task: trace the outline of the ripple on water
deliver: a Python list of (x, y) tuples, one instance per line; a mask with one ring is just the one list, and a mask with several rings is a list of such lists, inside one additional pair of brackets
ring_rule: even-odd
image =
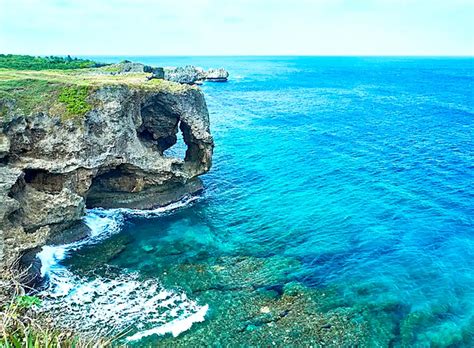
[[(279, 337), (278, 343), (298, 342), (303, 346), (316, 342), (357, 338), (371, 346), (474, 346), (474, 155), (472, 143), (474, 126), (473, 79), (473, 59), (386, 58), (248, 57), (195, 58), (188, 62), (205, 66), (225, 66), (232, 74), (228, 84), (203, 84), (216, 145), (211, 172), (203, 177), (206, 189), (205, 199), (189, 208), (155, 218), (128, 217), (120, 225), (120, 233), (95, 245), (83, 246), (74, 253), (57, 251), (56, 257), (67, 270), (92, 282), (96, 277), (88, 272), (102, 265), (128, 272), (144, 280), (155, 280), (164, 288), (177, 294), (186, 293), (187, 301), (196, 301), (197, 306), (209, 305), (206, 319), (178, 337), (153, 335), (143, 339), (152, 345), (161, 342), (171, 345), (204, 345), (206, 337), (220, 344), (258, 340), (271, 346), (273, 337)], [(174, 58), (143, 57), (151, 65), (175, 65)], [(289, 284), (298, 283), (298, 291), (288, 293)]]

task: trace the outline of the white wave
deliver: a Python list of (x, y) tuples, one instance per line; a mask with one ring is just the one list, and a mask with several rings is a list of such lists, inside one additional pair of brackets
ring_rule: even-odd
[[(117, 276), (109, 278), (98, 276), (90, 280), (73, 274), (61, 263), (70, 253), (86, 245), (94, 244), (120, 231), (127, 216), (148, 218), (162, 215), (183, 207), (199, 198), (197, 197), (187, 197), (181, 201), (162, 207), (151, 210), (115, 209), (92, 209), (87, 211), (84, 221), (91, 230), (91, 235), (87, 238), (70, 244), (55, 246), (44, 246), (37, 255), (42, 263), (41, 274), (49, 279), (49, 286), (39, 294), (43, 297), (43, 305), (40, 310), (47, 312), (54, 318), (59, 325), (64, 325), (86, 336), (91, 336), (115, 334), (128, 330), (132, 333), (130, 340), (137, 340), (155, 333), (160, 334), (170, 333), (175, 336), (188, 329), (196, 322), (202, 322), (208, 309), (207, 305), (201, 306), (181, 292), (164, 289), (157, 280), (140, 280), (137, 274), (124, 272)], [(146, 327), (152, 328), (143, 331)]]
[(205, 316), (208, 310), (208, 305), (203, 305), (198, 311), (193, 314), (186, 317), (178, 318), (172, 321), (160, 326), (145, 331), (139, 332), (129, 337), (127, 337), (127, 341), (136, 341), (148, 336), (155, 334), (158, 335), (164, 335), (168, 333), (172, 333), (173, 337), (177, 337), (181, 333), (190, 329), (194, 323), (198, 322), (202, 322), (205, 320)]
[(64, 267), (60, 265), (60, 261), (64, 260), (69, 253), (82, 247), (85, 245), (89, 245), (105, 239), (120, 231), (124, 220), (124, 216), (121, 212), (114, 210), (92, 209), (87, 212), (84, 221), (91, 231), (90, 237), (69, 244), (61, 245), (50, 245), (44, 246), (40, 252), (36, 256), (41, 260), (41, 275), (48, 278), (50, 285), (54, 287), (57, 283), (53, 281), (57, 279), (57, 273), (61, 273)]
[[(68, 276), (69, 291), (61, 296), (44, 294), (43, 304), (39, 311), (46, 312), (53, 317), (59, 325), (63, 325), (87, 337), (114, 335), (129, 331), (132, 335), (126, 340), (137, 340), (155, 333), (161, 334), (170, 333), (175, 337), (184, 331), (188, 330), (194, 323), (203, 321), (208, 309), (208, 305), (201, 306), (195, 301), (188, 298), (185, 293), (164, 289), (157, 280), (140, 280), (136, 274), (123, 274), (112, 279), (101, 277), (88, 281), (67, 272), (62, 276)], [(140, 331), (147, 327), (152, 328), (141, 332)]]
[(182, 200), (170, 204), (166, 206), (148, 210), (131, 209), (125, 208), (107, 209), (97, 208), (88, 210), (84, 220), (85, 224), (90, 228), (91, 232), (90, 236), (82, 240), (65, 245), (51, 246), (44, 246), (37, 256), (41, 262), (41, 275), (51, 278), (51, 268), (57, 269), (62, 267), (59, 264), (70, 252), (78, 249), (85, 245), (93, 244), (105, 239), (116, 233), (120, 232), (126, 216), (147, 218), (160, 216), (186, 206), (200, 198), (197, 196), (185, 196)]
[(151, 217), (163, 215), (164, 213), (168, 213), (175, 210), (186, 206), (200, 198), (199, 196), (186, 196), (181, 200), (170, 204), (163, 207), (159, 207), (154, 209), (148, 210), (130, 209), (124, 208), (112, 209), (108, 211), (116, 211), (129, 216), (142, 217)]

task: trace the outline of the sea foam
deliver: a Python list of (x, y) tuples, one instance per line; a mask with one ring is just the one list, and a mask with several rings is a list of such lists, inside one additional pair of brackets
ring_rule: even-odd
[(169, 333), (176, 336), (190, 328), (194, 322), (203, 322), (209, 305), (200, 305), (195, 301), (188, 298), (186, 294), (180, 291), (163, 288), (158, 279), (140, 279), (139, 274), (123, 270), (113, 277), (99, 276), (83, 277), (74, 274), (61, 263), (68, 255), (86, 245), (97, 243), (120, 231), (127, 217), (156, 217), (186, 206), (199, 197), (187, 197), (181, 201), (152, 210), (112, 209), (89, 209), (83, 221), (91, 228), (91, 235), (86, 239), (65, 245), (43, 247), (38, 254), (42, 264), (41, 274), (48, 279), (48, 287), (39, 294), (43, 299), (43, 304), (39, 311), (46, 312), (52, 316), (58, 324), (65, 326), (88, 337), (99, 336), (122, 335), (132, 342), (153, 334), (162, 335)]

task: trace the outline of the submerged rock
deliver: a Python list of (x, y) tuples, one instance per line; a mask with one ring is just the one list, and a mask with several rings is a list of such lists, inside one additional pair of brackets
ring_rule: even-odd
[(154, 247), (150, 245), (146, 244), (146, 245), (141, 246), (141, 249), (146, 252), (148, 253), (153, 251), (154, 249)]
[(103, 267), (126, 249), (126, 245), (130, 242), (130, 237), (126, 235), (118, 234), (113, 236), (112, 236), (101, 243), (99, 252), (97, 245), (86, 246), (76, 251), (75, 258), (65, 260), (64, 262), (72, 271), (79, 271), (83, 273), (104, 271)]
[[(199, 346), (211, 336), (215, 345), (225, 345), (230, 343), (234, 346), (294, 347), (325, 346), (335, 347), (358, 346), (366, 346), (368, 330), (365, 320), (356, 320), (363, 315), (363, 309), (347, 308), (340, 304), (328, 306), (326, 302), (333, 302), (329, 298), (339, 297), (326, 289), (311, 289), (296, 281), (289, 283), (288, 269), (299, 269), (299, 262), (291, 258), (277, 257), (261, 258), (246, 256), (240, 257), (220, 257), (203, 262), (175, 265), (163, 271), (160, 277), (166, 287), (177, 287), (185, 289), (187, 296), (195, 295), (200, 304), (209, 305), (209, 311), (205, 321), (194, 326), (189, 334), (176, 337), (165, 336), (160, 338), (152, 337), (139, 342), (145, 346), (150, 344), (179, 347)], [(266, 289), (279, 288), (276, 294)]]

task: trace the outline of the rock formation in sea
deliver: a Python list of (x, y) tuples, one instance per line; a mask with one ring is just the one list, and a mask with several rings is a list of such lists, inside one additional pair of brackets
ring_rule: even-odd
[(224, 82), (228, 80), (229, 74), (225, 69), (210, 69), (207, 71), (201, 68), (189, 65), (184, 67), (169, 68), (164, 68), (164, 78), (167, 80), (187, 84), (192, 84), (199, 83), (203, 81)]
[[(144, 209), (165, 205), (202, 190), (202, 184), (198, 176), (210, 170), (213, 150), (213, 140), (210, 132), (208, 112), (203, 94), (199, 88), (160, 80), (146, 80), (146, 73), (118, 76), (86, 74), (80, 76), (75, 72), (45, 74), (38, 72), (23, 75), (20, 70), (12, 77), (5, 72), (0, 78), (11, 79), (8, 83), (24, 86), (8, 94), (0, 95), (0, 268), (9, 265), (19, 256), (39, 248), (49, 242), (60, 240), (63, 235), (78, 238), (87, 232), (81, 223), (86, 207), (122, 208), (137, 208)], [(164, 152), (176, 143), (180, 129), (187, 148), (184, 160), (167, 156)], [(137, 66), (129, 66), (133, 71)]]
[(139, 73), (151, 73), (148, 78), (164, 79), (166, 80), (183, 84), (200, 84), (204, 81), (219, 82), (225, 82), (228, 80), (229, 74), (225, 69), (221, 68), (216, 69), (212, 68), (207, 71), (199, 67), (189, 65), (182, 67), (154, 67), (138, 63), (128, 61), (124, 61), (119, 63), (105, 66), (99, 69), (94, 69), (90, 74), (102, 74), (117, 75)]
[(227, 81), (229, 74), (225, 69), (221, 68), (217, 69), (209, 69), (205, 74), (205, 79), (208, 81), (220, 82), (224, 82)]
[(164, 79), (164, 69), (161, 67), (154, 67), (135, 62), (131, 62), (127, 60), (125, 60), (119, 63), (106, 65), (98, 69), (92, 69), (89, 74), (96, 75), (114, 75), (147, 73), (151, 73), (150, 77), (158, 79)]

